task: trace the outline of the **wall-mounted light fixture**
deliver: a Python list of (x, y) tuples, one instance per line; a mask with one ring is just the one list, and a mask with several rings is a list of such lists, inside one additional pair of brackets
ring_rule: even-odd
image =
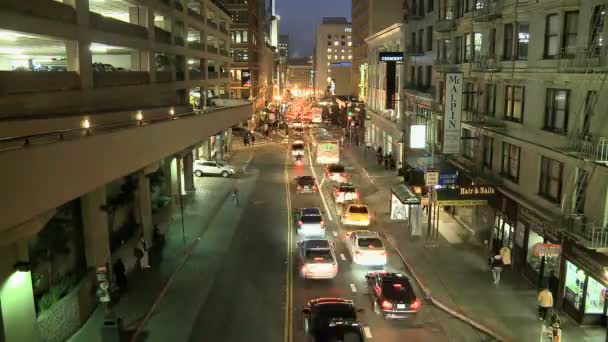
[(141, 110), (137, 111), (137, 113), (135, 117), (138, 123), (138, 125), (142, 125), (143, 121), (143, 114)]

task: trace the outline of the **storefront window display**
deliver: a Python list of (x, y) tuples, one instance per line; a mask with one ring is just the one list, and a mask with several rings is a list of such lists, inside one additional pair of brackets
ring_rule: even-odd
[[(546, 282), (552, 274), (557, 274), (558, 268), (559, 258), (551, 256), (543, 256), (535, 255), (534, 251), (535, 245), (546, 242), (543, 237), (530, 229), (529, 233), (526, 257), (526, 260), (531, 269), (537, 273), (541, 273), (541, 267), (544, 257), (544, 265), (543, 274), (541, 279)], [(540, 284), (543, 285), (550, 285), (548, 284)]]
[(567, 260), (566, 269), (565, 292), (564, 296), (564, 300), (570, 303), (575, 309), (580, 310), (581, 301), (583, 294), (584, 285), (586, 276), (585, 272), (572, 263)]
[(494, 233), (495, 249), (499, 249), (504, 246), (506, 246), (513, 249), (513, 243), (514, 233), (515, 227), (505, 220), (503, 216), (497, 215), (495, 218)]
[(585, 302), (585, 314), (605, 314), (605, 305), (606, 293), (608, 289), (599, 282), (593, 278), (589, 277), (587, 286), (587, 290)]

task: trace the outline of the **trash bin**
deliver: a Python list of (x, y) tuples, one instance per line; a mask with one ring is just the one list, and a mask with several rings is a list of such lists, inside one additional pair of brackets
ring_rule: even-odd
[(122, 322), (120, 318), (106, 317), (103, 322), (101, 334), (103, 342), (120, 342), (121, 333), (122, 327)]

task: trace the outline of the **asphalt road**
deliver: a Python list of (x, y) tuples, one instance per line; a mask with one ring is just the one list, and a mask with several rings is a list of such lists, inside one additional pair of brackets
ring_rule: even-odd
[[(479, 336), (468, 334), (469, 327), (425, 302), (421, 291), (415, 286), (416, 293), (422, 300), (422, 308), (415, 319), (392, 321), (384, 319), (373, 312), (370, 298), (365, 287), (365, 275), (371, 268), (351, 264), (351, 258), (342, 240), (342, 231), (330, 193), (331, 185), (323, 181), (321, 194), (296, 194), (293, 177), (301, 175), (315, 175), (320, 183), (324, 174), (321, 166), (311, 166), (307, 149), (304, 166), (295, 167), (285, 144), (277, 143), (255, 148), (255, 156), (245, 173), (240, 175), (233, 181), (241, 190), (239, 208), (233, 208), (235, 224), (229, 224), (235, 233), (219, 235), (217, 239), (205, 241), (207, 246), (217, 246), (223, 250), (221, 259), (214, 258), (216, 272), (194, 278), (207, 290), (192, 295), (203, 297), (194, 318), (189, 341), (242, 341), (279, 342), (304, 341), (302, 309), (309, 299), (326, 296), (341, 297), (354, 300), (358, 308), (362, 308), (359, 318), (369, 341), (479, 341)], [(327, 238), (335, 241), (339, 267), (338, 277), (331, 280), (305, 280), (300, 278), (298, 261), (294, 252), (298, 239), (291, 214), (293, 208), (318, 207), (324, 211)], [(385, 270), (407, 273), (396, 252), (389, 249), (389, 263)], [(197, 262), (205, 262), (204, 250), (196, 254)], [(359, 175), (353, 181), (362, 178), (357, 170), (348, 170)], [(360, 190), (365, 194), (365, 186)]]

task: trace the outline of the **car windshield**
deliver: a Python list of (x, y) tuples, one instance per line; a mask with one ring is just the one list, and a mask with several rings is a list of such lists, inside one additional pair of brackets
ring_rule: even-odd
[(349, 211), (350, 213), (363, 214), (367, 214), (368, 212), (367, 207), (361, 206), (350, 206)]
[(302, 144), (293, 144), (292, 147), (292, 149), (297, 150), (299, 150), (304, 149), (304, 145)]
[(329, 249), (311, 249), (306, 251), (306, 260), (311, 261), (323, 262), (332, 261), (333, 257)]
[(339, 189), (340, 192), (355, 192), (356, 190), (357, 189), (353, 186), (340, 186)]
[(317, 216), (309, 215), (307, 216), (302, 216), (300, 220), (304, 223), (319, 223), (322, 221), (322, 217), (321, 216)]
[(387, 281), (382, 283), (382, 292), (385, 297), (392, 299), (396, 299), (408, 301), (412, 301), (416, 299), (415, 295), (411, 286), (407, 280), (393, 280), (391, 281)]
[(333, 173), (338, 173), (344, 172), (345, 169), (344, 168), (342, 165), (332, 165), (329, 167), (329, 171)]
[(314, 179), (312, 177), (308, 176), (304, 176), (299, 178), (299, 183), (305, 185), (310, 185), (314, 183)]
[(358, 241), (358, 247), (374, 248), (378, 249), (383, 247), (381, 240), (377, 238), (359, 238)]

